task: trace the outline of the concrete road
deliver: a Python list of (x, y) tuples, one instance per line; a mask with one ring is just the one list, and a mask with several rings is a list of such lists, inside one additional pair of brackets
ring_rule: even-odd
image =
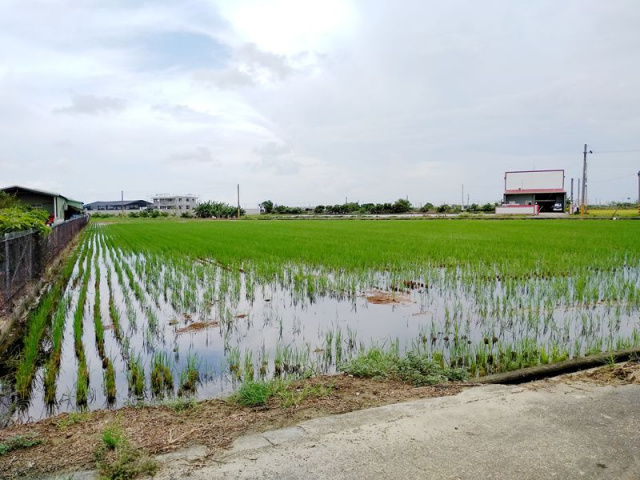
[(545, 384), (537, 391), (528, 387), (488, 386), (473, 388), (453, 397), (429, 399), (307, 421), (294, 427), (238, 438), (232, 449), (207, 458), (196, 448), (191, 451), (166, 456), (157, 478), (164, 479), (192, 478), (197, 479), (226, 478), (267, 479), (466, 479), (640, 479), (640, 386), (602, 387), (586, 384)]

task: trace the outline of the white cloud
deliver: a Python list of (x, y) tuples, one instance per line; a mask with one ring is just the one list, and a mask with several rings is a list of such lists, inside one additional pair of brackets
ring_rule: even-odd
[(126, 101), (123, 99), (108, 97), (98, 97), (91, 95), (73, 95), (71, 100), (71, 105), (53, 110), (54, 113), (63, 114), (81, 114), (94, 115), (115, 112), (122, 112), (126, 107)]
[(219, 161), (216, 160), (208, 147), (204, 146), (198, 146), (194, 149), (178, 152), (173, 154), (168, 157), (168, 163), (187, 164), (192, 163), (203, 164), (218, 165)]

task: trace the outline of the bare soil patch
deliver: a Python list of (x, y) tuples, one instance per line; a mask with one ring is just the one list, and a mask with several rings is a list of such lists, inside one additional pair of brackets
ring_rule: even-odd
[(178, 334), (190, 332), (203, 330), (207, 328), (219, 326), (219, 322), (215, 321), (211, 321), (209, 322), (196, 322), (192, 323), (187, 326), (177, 329), (176, 332)]
[(365, 295), (368, 302), (374, 304), (408, 304), (412, 303), (409, 294), (394, 292), (377, 291), (373, 291)]
[(104, 410), (83, 414), (64, 414), (36, 423), (12, 426), (0, 432), (0, 443), (18, 435), (35, 435), (42, 440), (42, 444), (22, 450), (16, 450), (0, 457), (0, 477), (5, 478), (19, 478), (69, 470), (94, 468), (94, 450), (100, 445), (102, 431), (109, 425), (117, 424), (136, 447), (151, 455), (165, 453), (194, 444), (204, 444), (209, 450), (209, 454), (230, 446), (234, 439), (241, 435), (286, 427), (308, 419), (416, 399), (454, 395), (466, 388), (460, 384), (445, 384), (416, 388), (400, 382), (355, 378), (344, 375), (320, 377), (292, 383), (289, 388), (299, 390), (306, 386), (332, 387), (328, 396), (320, 397), (309, 396), (296, 406), (283, 408), (275, 397), (267, 406), (256, 408), (244, 408), (227, 401), (214, 399), (200, 402), (182, 411), (165, 406), (128, 407), (113, 411)]

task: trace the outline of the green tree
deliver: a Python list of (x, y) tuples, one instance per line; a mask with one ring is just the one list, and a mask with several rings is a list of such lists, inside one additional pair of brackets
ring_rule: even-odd
[(431, 211), (434, 209), (434, 205), (431, 203), (427, 202), (427, 203), (423, 205), (420, 209), (420, 212), (426, 213)]
[(399, 199), (393, 204), (391, 209), (393, 213), (405, 213), (411, 211), (412, 207), (411, 203), (406, 199)]
[(264, 212), (264, 213), (269, 214), (273, 212), (274, 206), (273, 202), (269, 200), (266, 200), (259, 204), (260, 209)]
[[(207, 201), (209, 202), (203, 202), (199, 204), (193, 209), (193, 213), (199, 218), (234, 218), (237, 214), (237, 208), (228, 204), (220, 202)], [(242, 208), (239, 213), (243, 216), (246, 212)]]

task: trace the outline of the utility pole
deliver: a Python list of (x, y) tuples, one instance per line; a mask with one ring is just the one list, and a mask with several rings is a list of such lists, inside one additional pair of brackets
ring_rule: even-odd
[(240, 193), (239, 184), (237, 184), (237, 218), (240, 219)]
[(123, 194), (123, 190), (121, 190), (121, 210), (123, 217), (124, 215), (124, 205)]
[(640, 171), (638, 171), (638, 213), (640, 216)]
[(461, 203), (461, 211), (464, 211), (464, 184), (462, 184), (462, 188)]
[(584, 145), (583, 160), (583, 172), (582, 185), (581, 210), (581, 214), (583, 217), (586, 212), (586, 204), (588, 200), (587, 195), (587, 154), (593, 152), (587, 150), (587, 144)]
[(574, 178), (571, 178), (570, 203), (570, 214), (573, 214), (574, 206)]
[(582, 179), (578, 178), (577, 183), (577, 198), (580, 199), (581, 191), (581, 180)]

